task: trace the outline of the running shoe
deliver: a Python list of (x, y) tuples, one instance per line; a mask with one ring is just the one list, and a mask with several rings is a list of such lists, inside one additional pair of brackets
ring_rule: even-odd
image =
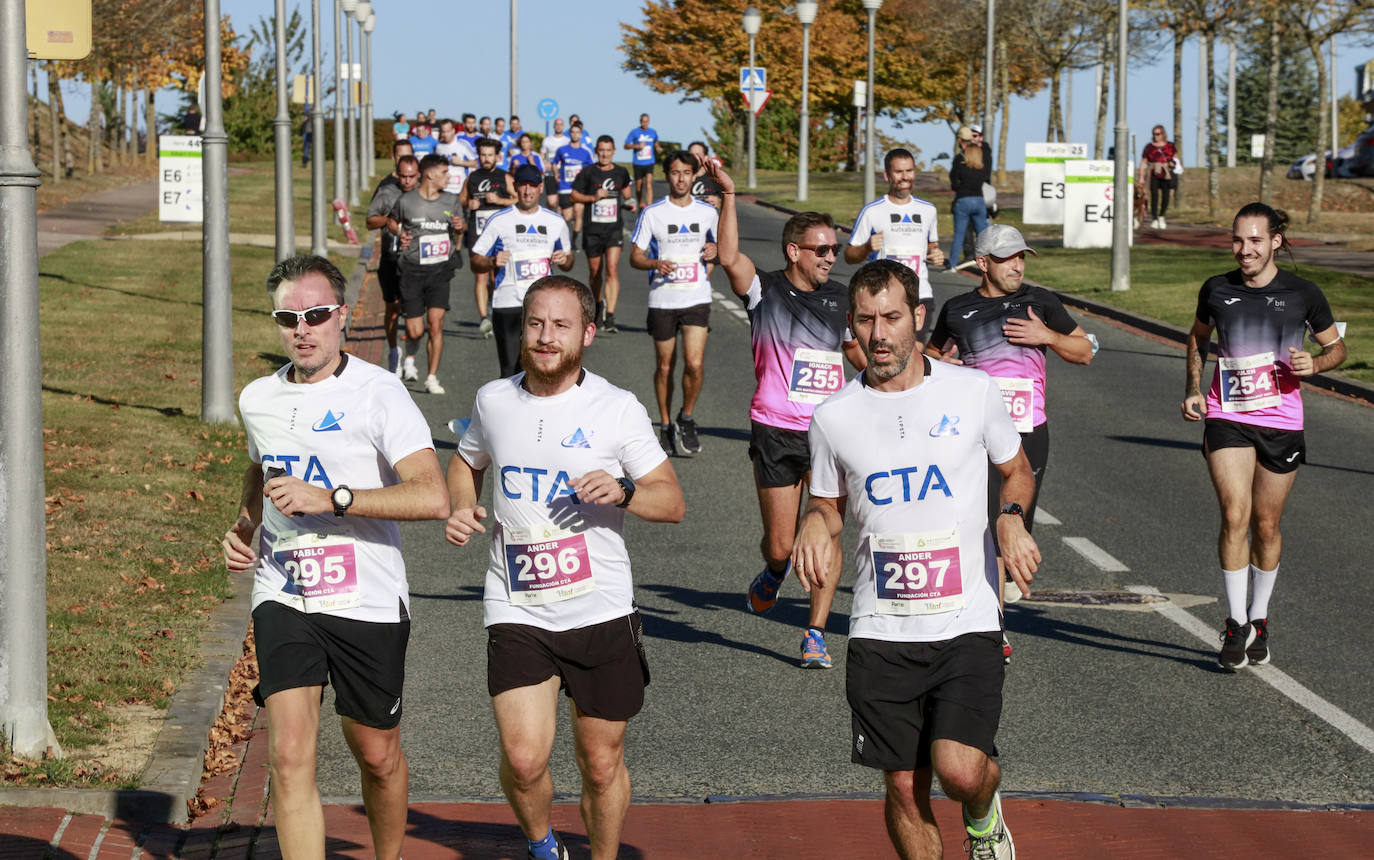
[(493, 324), (489, 316), (483, 316), (479, 323), (479, 334), (485, 339), (490, 339), (493, 335)]
[(619, 330), (615, 323), (614, 312), (606, 312), (604, 319), (604, 324), (602, 331), (607, 334), (615, 334), (619, 332)]
[(823, 632), (815, 628), (809, 628), (802, 641), (800, 666), (804, 668), (827, 669), (832, 668), (833, 663), (828, 653)]
[(425, 384), (425, 388), (428, 393), (436, 395), (444, 395), (446, 391), (434, 374), (429, 374), (426, 379)]
[(1250, 665), (1262, 665), (1270, 662), (1271, 656), (1268, 646), (1267, 618), (1252, 620), (1250, 623), (1254, 631), (1254, 638), (1245, 651)]
[(776, 575), (766, 567), (754, 578), (747, 592), (746, 606), (753, 614), (764, 614), (771, 610), (776, 602), (779, 589), (791, 567), (790, 562), (781, 576)]
[(660, 444), (664, 452), (670, 456), (674, 454), (675, 448), (675, 434), (672, 424), (662, 424), (660, 430)]
[(1014, 603), (1018, 601), (1023, 597), (1020, 589), (1009, 572), (1004, 572), (1003, 597), (1004, 603)]
[(1009, 665), (1011, 661), (1013, 650), (1005, 631), (1002, 634), (1002, 653), (1004, 665)]
[(1218, 659), (1219, 665), (1226, 669), (1234, 670), (1247, 664), (1247, 650), (1256, 638), (1255, 628), (1248, 623), (1243, 625), (1228, 617), (1225, 622), (1225, 629), (1220, 635), (1221, 648)]
[(402, 377), (404, 381), (419, 381), (418, 370), (412, 359), (404, 363)]
[(527, 850), (527, 856), (528, 860), (569, 860), (570, 855), (556, 832), (554, 834), (554, 851), (551, 855), (545, 856), (537, 854), (532, 850)]
[(702, 449), (695, 421), (691, 419), (683, 418), (680, 414), (675, 423), (675, 436), (680, 448), (680, 453), (689, 456), (699, 453)]
[(996, 792), (993, 801), (994, 821), (989, 831), (981, 835), (975, 834), (968, 826), (968, 821), (965, 815), (965, 824), (968, 837), (964, 845), (970, 860), (1014, 860), (1015, 856), (1014, 842), (1003, 818), (1000, 792)]

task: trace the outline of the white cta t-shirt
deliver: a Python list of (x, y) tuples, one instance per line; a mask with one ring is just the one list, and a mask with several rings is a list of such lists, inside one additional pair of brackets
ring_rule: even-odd
[(495, 269), (492, 305), (493, 309), (520, 308), (530, 285), (540, 278), (555, 273), (552, 255), (557, 250), (571, 251), (571, 239), (566, 221), (558, 214), (542, 207), (526, 214), (516, 207), (508, 207), (491, 216), (472, 249), (473, 253), (495, 258), (502, 250), (508, 250), (511, 255), (506, 265)]
[(633, 233), (633, 243), (652, 258), (674, 262), (674, 269), (665, 275), (653, 270), (649, 274), (648, 308), (681, 309), (711, 302), (711, 288), (702, 255), (704, 244), (716, 241), (718, 213), (712, 206), (694, 198), (685, 206), (678, 206), (668, 198), (663, 198), (642, 209)]
[(568, 482), (598, 469), (616, 477), (642, 478), (666, 460), (643, 406), (630, 393), (585, 370), (579, 383), (560, 395), (537, 397), (522, 387), (524, 373), (487, 383), (478, 391), (471, 422), (460, 443), (458, 452), (473, 469), (485, 470), (492, 486), (495, 527), (490, 526), (491, 548), (484, 595), (484, 624), (517, 623), (558, 631), (593, 625), (630, 614), (633, 608), (631, 568), (622, 533), (625, 510), (614, 506), (580, 503)]
[[(347, 354), (339, 371), (328, 379), (307, 385), (286, 381), (290, 365), (246, 385), (238, 398), (251, 460), (265, 471), (274, 468), (329, 491), (343, 484), (356, 491), (400, 484), (394, 465), (414, 452), (433, 448), (431, 432), (409, 392), (393, 374)], [(329, 513), (291, 517), (281, 514), (269, 500), (264, 500), (252, 601), (254, 607), (269, 599), (306, 612), (321, 612), (357, 620), (395, 623), (408, 616), (408, 587), (396, 521)]]
[(868, 259), (892, 259), (902, 263), (915, 271), (920, 279), (920, 299), (933, 298), (933, 292), (929, 282), (926, 256), (929, 244), (938, 242), (937, 211), (932, 203), (913, 197), (901, 204), (893, 202), (886, 194), (863, 207), (856, 219), (849, 244), (858, 246), (867, 244), (874, 233), (883, 233), (883, 246), (878, 253), (870, 253)]
[(995, 383), (982, 371), (926, 360), (926, 376), (917, 387), (893, 394), (867, 388), (862, 374), (815, 408), (809, 432), (812, 496), (844, 498), (859, 528), (850, 637), (893, 641), (945, 641), (967, 633), (1000, 630), (998, 569), (987, 517), (988, 461), (1003, 464), (1015, 456), (1021, 444)]

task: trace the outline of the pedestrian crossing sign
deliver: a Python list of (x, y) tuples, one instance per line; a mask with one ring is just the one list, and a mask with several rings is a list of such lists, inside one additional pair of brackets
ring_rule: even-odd
[(762, 91), (767, 89), (766, 82), (766, 67), (740, 67), (740, 90), (747, 94), (751, 91)]

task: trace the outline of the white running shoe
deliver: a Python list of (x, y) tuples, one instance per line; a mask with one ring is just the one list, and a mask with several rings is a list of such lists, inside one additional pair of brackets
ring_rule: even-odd
[(418, 370), (413, 359), (408, 358), (403, 365), (402, 374), (403, 381), (419, 381)]
[(1158, 229), (1163, 230), (1167, 228), (1167, 224), (1164, 217), (1160, 217), (1158, 220)]
[(429, 374), (426, 379), (425, 384), (425, 388), (428, 393), (436, 395), (442, 395), (447, 393), (434, 374)]
[(967, 827), (967, 818), (965, 818), (967, 840), (964, 845), (970, 860), (1015, 860), (1015, 849), (1011, 835), (1003, 820), (1000, 792), (994, 794), (993, 807), (995, 814), (995, 821), (990, 831), (982, 836), (975, 835)]
[(489, 316), (485, 316), (481, 318), (479, 325), (479, 332), (484, 339), (491, 338), (493, 335), (493, 324)]

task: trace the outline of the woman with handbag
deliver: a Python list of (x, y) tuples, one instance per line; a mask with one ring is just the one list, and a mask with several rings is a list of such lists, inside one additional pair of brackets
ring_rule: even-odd
[(1170, 192), (1175, 186), (1174, 165), (1177, 154), (1174, 144), (1166, 139), (1166, 133), (1163, 125), (1155, 125), (1152, 131), (1152, 140), (1145, 146), (1138, 170), (1137, 184), (1143, 188), (1148, 178), (1151, 222), (1151, 228), (1162, 230), (1166, 227), (1165, 215), (1168, 207)]

